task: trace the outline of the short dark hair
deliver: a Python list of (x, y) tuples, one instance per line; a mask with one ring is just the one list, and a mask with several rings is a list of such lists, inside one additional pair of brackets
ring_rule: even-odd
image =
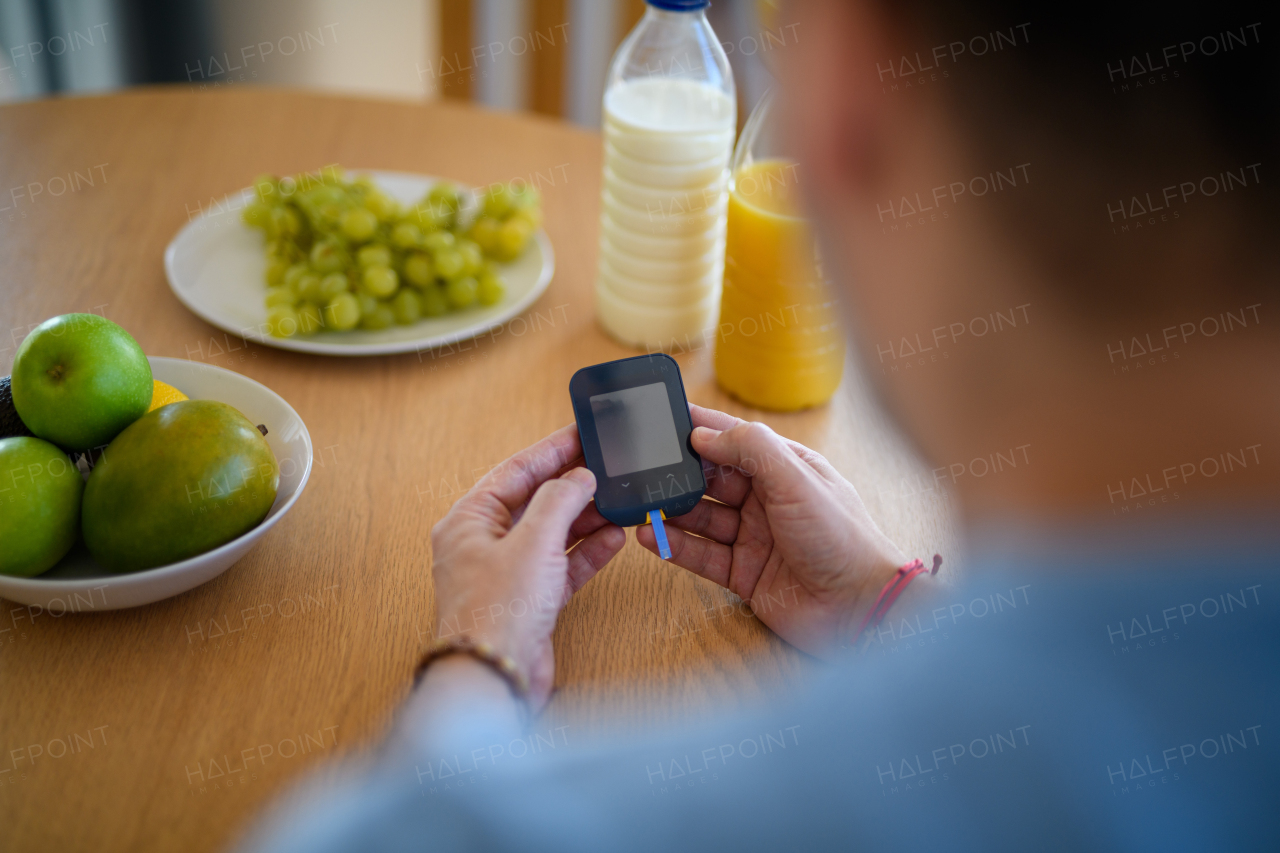
[[(1134, 213), (1146, 225), (1148, 214), (1181, 208), (1182, 221), (1230, 217), (1232, 240), (1243, 241), (1255, 255), (1276, 250), (1277, 206), (1272, 202), (1280, 98), (1276, 89), (1280, 78), (1268, 26), (1276, 5), (1248, 2), (1084, 3), (1060, 0), (1051, 4), (996, 0), (884, 0), (883, 9), (904, 42), (914, 42), (898, 72), (930, 64), (950, 77), (932, 88), (959, 117), (974, 156), (998, 168), (1037, 156), (1045, 162), (1029, 169), (1044, 191), (1038, 198), (1009, 194), (999, 203), (1009, 225), (1073, 263), (1081, 240), (1111, 238), (1120, 219), (1132, 226)], [(1196, 184), (1168, 204), (1160, 200), (1170, 185), (1185, 187)], [(1146, 229), (1166, 239), (1177, 239), (1176, 229)], [(1208, 202), (1205, 195), (1228, 195)]]

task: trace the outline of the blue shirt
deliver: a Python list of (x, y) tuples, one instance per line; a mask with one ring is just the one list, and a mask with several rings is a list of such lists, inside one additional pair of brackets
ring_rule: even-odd
[(1203, 541), (1199, 547), (1112, 548), (1105, 556), (1082, 549), (990, 552), (970, 582), (925, 613), (891, 614), (868, 651), (826, 671), (821, 680), (756, 713), (589, 747), (571, 743), (566, 731), (534, 726), (530, 737), (495, 744), (479, 730), (446, 755), (390, 751), (333, 787), (307, 786), (252, 841), (249, 848), (278, 851), (399, 850), (864, 850), (1280, 850), (1280, 719), (1280, 620), (1276, 606), (1280, 560), (1273, 546)]

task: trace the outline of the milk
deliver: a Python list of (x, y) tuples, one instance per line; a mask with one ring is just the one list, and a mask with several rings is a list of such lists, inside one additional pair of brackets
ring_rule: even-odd
[(736, 126), (736, 104), (725, 91), (694, 80), (669, 77), (646, 77), (614, 84), (604, 96), (604, 161), (600, 244), (596, 294), (597, 315), (604, 328), (621, 342), (648, 350), (687, 348), (702, 344), (718, 320), (719, 284), (722, 278), (729, 160)]

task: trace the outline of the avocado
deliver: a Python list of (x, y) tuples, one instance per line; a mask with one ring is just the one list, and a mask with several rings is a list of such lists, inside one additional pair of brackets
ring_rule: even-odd
[(0, 377), (0, 439), (12, 437), (30, 437), (34, 435), (20, 418), (13, 403), (11, 388), (11, 376)]

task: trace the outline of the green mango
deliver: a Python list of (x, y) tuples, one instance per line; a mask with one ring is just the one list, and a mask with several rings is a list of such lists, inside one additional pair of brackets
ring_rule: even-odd
[(128, 572), (169, 564), (204, 553), (240, 536), (261, 522), (274, 502), (279, 484), (279, 465), (261, 432), (237, 410), (224, 403), (208, 400), (188, 400), (169, 404), (144, 415), (125, 428), (109, 445), (87, 480), (81, 511), (82, 531), (88, 549), (103, 567), (114, 572)]

